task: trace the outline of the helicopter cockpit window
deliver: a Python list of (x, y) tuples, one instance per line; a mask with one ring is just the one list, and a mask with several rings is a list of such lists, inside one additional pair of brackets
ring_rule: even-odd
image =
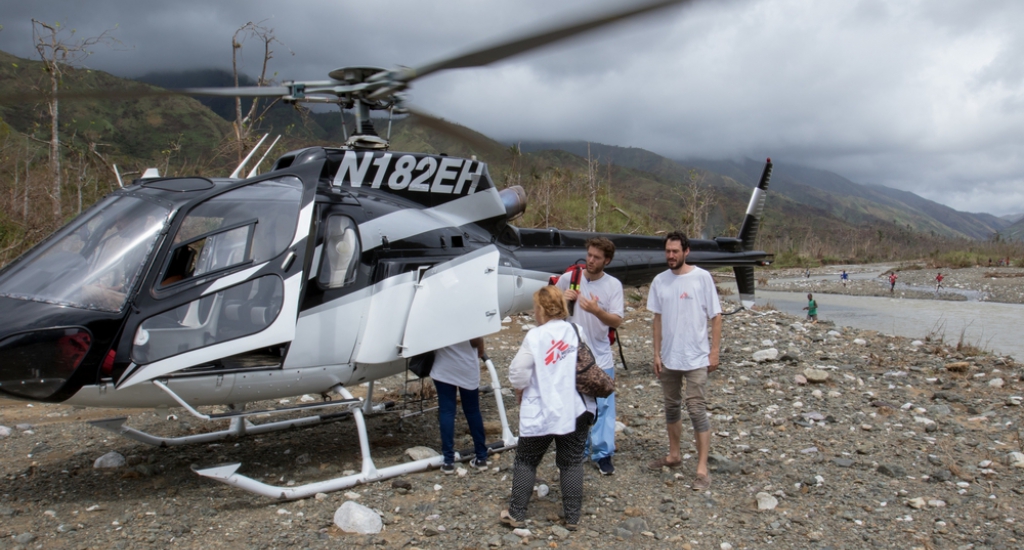
[(112, 312), (121, 311), (131, 290), (139, 278), (156, 241), (167, 221), (169, 210), (163, 206), (135, 197), (114, 195), (100, 201), (81, 216), (13, 264), (0, 280), (0, 296)]
[(337, 288), (349, 284), (355, 280), (356, 269), (360, 256), (360, 243), (354, 222), (346, 216), (332, 216), (328, 218), (324, 242), (323, 264), (320, 269), (319, 280), (322, 285), (328, 288)]
[(246, 263), (262, 263), (283, 253), (293, 239), (299, 212), (302, 188), (301, 181), (293, 176), (253, 184), (218, 195), (194, 207), (183, 221), (173, 241), (174, 245), (160, 281), (162, 287), (193, 277)]

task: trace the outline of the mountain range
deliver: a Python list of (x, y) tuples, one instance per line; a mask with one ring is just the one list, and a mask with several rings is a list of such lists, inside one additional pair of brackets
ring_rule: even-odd
[[(788, 163), (775, 158), (770, 190), (809, 208), (824, 212), (855, 225), (870, 223), (890, 223), (907, 227), (915, 231), (950, 237), (961, 237), (979, 240), (989, 239), (999, 232), (1012, 226), (1011, 221), (991, 215), (962, 212), (911, 193), (878, 185), (859, 184), (832, 172)], [(750, 188), (757, 184), (764, 162), (748, 159), (740, 160), (685, 159), (674, 161), (646, 150), (582, 142), (523, 142), (519, 145), (525, 151), (561, 150), (585, 157), (589, 146), (591, 155), (610, 161), (616, 164), (670, 177), (682, 177), (691, 167), (719, 175)]]
[[(601, 163), (608, 187), (597, 226), (605, 231), (653, 232), (678, 225), (681, 185), (696, 175), (719, 196), (705, 230), (708, 236), (732, 233), (742, 220), (752, 187), (756, 184), (764, 164), (762, 160), (671, 159), (643, 149), (582, 142), (519, 142), (520, 158), (516, 159), (514, 148), (467, 129), (476, 138), (470, 143), (399, 118), (377, 124), (383, 135), (389, 129), (393, 149), (479, 157), (489, 163), (493, 178), (501, 184), (522, 183), (530, 194), (533, 207), (524, 223), (536, 226), (559, 224), (564, 228), (580, 229), (586, 225), (586, 201), (581, 193), (568, 191), (555, 200), (540, 181), (577, 181), (586, 171), (587, 153)], [(877, 234), (879, 244), (885, 235), (890, 258), (914, 239), (921, 254), (941, 248), (934, 239), (991, 240), (997, 232), (1001, 238), (1024, 240), (1024, 220), (961, 212), (905, 191), (853, 182), (835, 173), (776, 160), (759, 247), (775, 251), (787, 248), (817, 257), (819, 261), (863, 258), (863, 248), (835, 246)], [(224, 175), (236, 161), (225, 145), (232, 137), (233, 101), (195, 99), (179, 96), (115, 100), (63, 101), (61, 133), (91, 144), (100, 144), (108, 160), (134, 172), (159, 164), (173, 168), (176, 163), (189, 174)], [(307, 146), (339, 144), (344, 140), (343, 119), (336, 113), (311, 112), (277, 104), (264, 115), (260, 131), (285, 134), (278, 152)], [(232, 84), (230, 73), (218, 70), (149, 74), (141, 82), (121, 79), (100, 71), (76, 70), (65, 73), (65, 89), (103, 89), (126, 90), (156, 86), (172, 88)], [(48, 134), (44, 105), (38, 104), (0, 105), (0, 128), (33, 137), (26, 146), (44, 149)], [(40, 63), (0, 53), (0, 94), (45, 88)], [(810, 251), (815, 240), (834, 244)], [(34, 158), (46, 158), (41, 149)]]

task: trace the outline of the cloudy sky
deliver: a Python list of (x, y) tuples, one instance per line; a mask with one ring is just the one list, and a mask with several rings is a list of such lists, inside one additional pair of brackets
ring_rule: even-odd
[[(875, 183), (908, 190), (960, 210), (1004, 214), (1024, 213), (1024, 32), (1024, 3), (1017, 0), (704, 0), (673, 8), (482, 68), (439, 73), (417, 82), (410, 95), (415, 106), (500, 139), (577, 139), (644, 148), (672, 158), (699, 157), (772, 159), (829, 169), (859, 183)], [(116, 50), (98, 46), (86, 66), (130, 77), (154, 70), (231, 66), (231, 34), (247, 21), (264, 22), (280, 41), (270, 66), (280, 79), (320, 79), (339, 66), (416, 66), (508, 38), (629, 4), (631, 0), (451, 0), (430, 2), (423, 0), (179, 0), (157, 3), (124, 0), (7, 2), (0, 16), (0, 49), (25, 57), (33, 55), (30, 18), (75, 28), (77, 37), (95, 36), (109, 27), (124, 46)], [(261, 56), (255, 41), (242, 46), (248, 72), (255, 75)]]

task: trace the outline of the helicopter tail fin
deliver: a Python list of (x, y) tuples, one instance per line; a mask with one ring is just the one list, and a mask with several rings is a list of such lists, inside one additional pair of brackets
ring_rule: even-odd
[[(767, 190), (771, 176), (773, 165), (770, 158), (768, 158), (757, 186), (753, 192), (738, 237), (742, 243), (743, 250), (749, 251), (754, 249), (757, 234), (762, 217)], [(736, 276), (739, 280), (739, 272)]]
[(754, 268), (750, 266), (733, 266), (741, 304), (746, 308), (750, 308), (754, 305), (755, 285)]

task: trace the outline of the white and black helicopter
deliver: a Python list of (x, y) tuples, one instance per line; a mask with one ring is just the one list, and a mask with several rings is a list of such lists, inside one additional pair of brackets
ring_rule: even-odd
[[(370, 111), (403, 112), (402, 93), (414, 79), (442, 70), (484, 65), (620, 19), (682, 2), (661, 0), (413, 69), (342, 68), (330, 73), (330, 80), (265, 87), (187, 90), (191, 94), (278, 97), (288, 102), (334, 103), (355, 113), (356, 128), (344, 146), (307, 148), (282, 155), (267, 173), (240, 179), (241, 167), (230, 178), (142, 178), (108, 196), (2, 270), (0, 284), (0, 397), (92, 407), (180, 407), (207, 421), (230, 421), (226, 429), (175, 438), (158, 437), (126, 426), (124, 417), (93, 423), (145, 443), (164, 446), (197, 443), (320, 423), (330, 416), (317, 409), (345, 408), (355, 417), (363, 460), (362, 471), (354, 475), (296, 487), (273, 487), (235, 473), (240, 464), (198, 470), (200, 474), (274, 498), (293, 499), (439, 466), (441, 457), (377, 469), (371, 459), (363, 416), (381, 408), (372, 402), (372, 381), (403, 372), (412, 356), (499, 331), (502, 317), (532, 309), (531, 294), (585, 255), (584, 241), (595, 234), (553, 229), (522, 229), (508, 223), (527, 208), (522, 188), (497, 189), (483, 161), (439, 155), (394, 152), (373, 128)], [(733, 266), (743, 301), (754, 298), (754, 266), (767, 265), (771, 255), (753, 249), (772, 168), (770, 159), (753, 194), (739, 236), (692, 241), (689, 262), (704, 267)], [(662, 238), (611, 234), (618, 251), (607, 271), (627, 285), (644, 285), (665, 268)], [(324, 395), (322, 402), (272, 410), (246, 410), (245, 404), (305, 394)], [(252, 415), (315, 410), (310, 416), (256, 425)], [(495, 391), (504, 429), (500, 449), (516, 444), (505, 417), (500, 391)], [(366, 400), (355, 399), (347, 388), (370, 382)], [(203, 414), (197, 407), (230, 405), (228, 414)], [(487, 362), (495, 390), (501, 389), (492, 364)]]

